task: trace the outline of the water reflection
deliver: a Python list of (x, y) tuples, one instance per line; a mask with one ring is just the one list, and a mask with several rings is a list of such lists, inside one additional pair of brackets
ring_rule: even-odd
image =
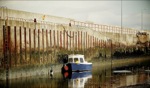
[(63, 73), (63, 77), (66, 79), (68, 79), (68, 87), (71, 88), (84, 88), (85, 83), (89, 80), (87, 79), (91, 79), (92, 77), (92, 76), (91, 72), (87, 71), (89, 72), (69, 72), (71, 73), (67, 72)]
[[(52, 76), (48, 75), (39, 75), (35, 77), (20, 78), (11, 80), (9, 80), (9, 87), (12, 88), (40, 88), (38, 87), (46, 88), (150, 88), (150, 70), (149, 61), (147, 65), (146, 64), (146, 63), (138, 65), (127, 66), (119, 68), (113, 68), (113, 69), (102, 67), (104, 68), (97, 67), (93, 67), (92, 72), (80, 72), (66, 73), (60, 74), (62, 73), (57, 73)], [(0, 88), (4, 88), (7, 87), (5, 81), (0, 80)], [(118, 71), (118, 73), (116, 72), (113, 71)], [(126, 72), (127, 71), (129, 72)]]

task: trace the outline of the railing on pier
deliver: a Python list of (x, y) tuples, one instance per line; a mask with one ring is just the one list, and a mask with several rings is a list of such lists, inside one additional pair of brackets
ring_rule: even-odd
[(104, 25), (96, 24), (88, 22), (83, 22), (71, 20), (71, 22), (70, 20), (71, 25), (76, 26), (84, 27), (92, 29), (96, 31), (103, 32), (117, 33), (122, 34), (120, 33), (125, 34), (136, 34), (139, 30), (128, 28), (122, 28), (121, 30), (121, 27), (117, 26)]

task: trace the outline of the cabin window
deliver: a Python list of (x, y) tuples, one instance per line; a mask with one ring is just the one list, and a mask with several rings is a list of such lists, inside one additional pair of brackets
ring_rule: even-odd
[(74, 62), (77, 63), (79, 63), (78, 58), (74, 58)]
[(73, 62), (73, 58), (69, 58), (68, 61), (69, 62)]
[(80, 57), (80, 63), (83, 63), (84, 62), (82, 57), (81, 59)]

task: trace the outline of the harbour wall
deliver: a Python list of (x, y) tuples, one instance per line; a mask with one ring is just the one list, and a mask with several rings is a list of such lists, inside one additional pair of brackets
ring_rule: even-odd
[[(35, 70), (41, 68), (46, 70), (42, 71), (47, 73), (49, 66), (51, 66), (55, 64), (62, 64), (62, 60), (61, 55), (66, 54), (84, 54), (87, 61), (92, 60), (95, 56), (99, 56), (100, 55), (106, 59), (106, 58), (110, 58), (116, 51), (125, 52), (127, 51), (132, 52), (137, 49), (136, 48), (136, 43), (137, 39), (136, 36), (136, 32), (140, 31), (140, 30), (128, 28), (123, 28), (116, 26), (103, 25), (86, 22), (74, 21), (76, 20), (72, 19), (41, 14), (22, 11), (13, 10), (5, 8), (1, 8), (0, 11), (1, 11), (0, 22), (0, 58), (0, 68), (2, 72), (4, 72), (7, 66), (10, 70), (11, 69), (23, 68), (25, 70), (20, 70), (22, 75), (23, 74), (31, 75), (33, 74), (28, 73), (29, 70), (32, 71), (32, 67), (35, 67)], [(8, 52), (6, 52), (6, 47), (7, 49)], [(15, 70), (11, 70), (14, 71), (15, 74)], [(15, 77), (17, 76), (12, 76)]]

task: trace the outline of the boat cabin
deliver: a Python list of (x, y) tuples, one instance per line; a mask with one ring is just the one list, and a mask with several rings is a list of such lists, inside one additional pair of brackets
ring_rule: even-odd
[(85, 63), (84, 56), (85, 55), (80, 55), (78, 54), (76, 55), (72, 54), (74, 55), (69, 55), (68, 58), (68, 63)]

